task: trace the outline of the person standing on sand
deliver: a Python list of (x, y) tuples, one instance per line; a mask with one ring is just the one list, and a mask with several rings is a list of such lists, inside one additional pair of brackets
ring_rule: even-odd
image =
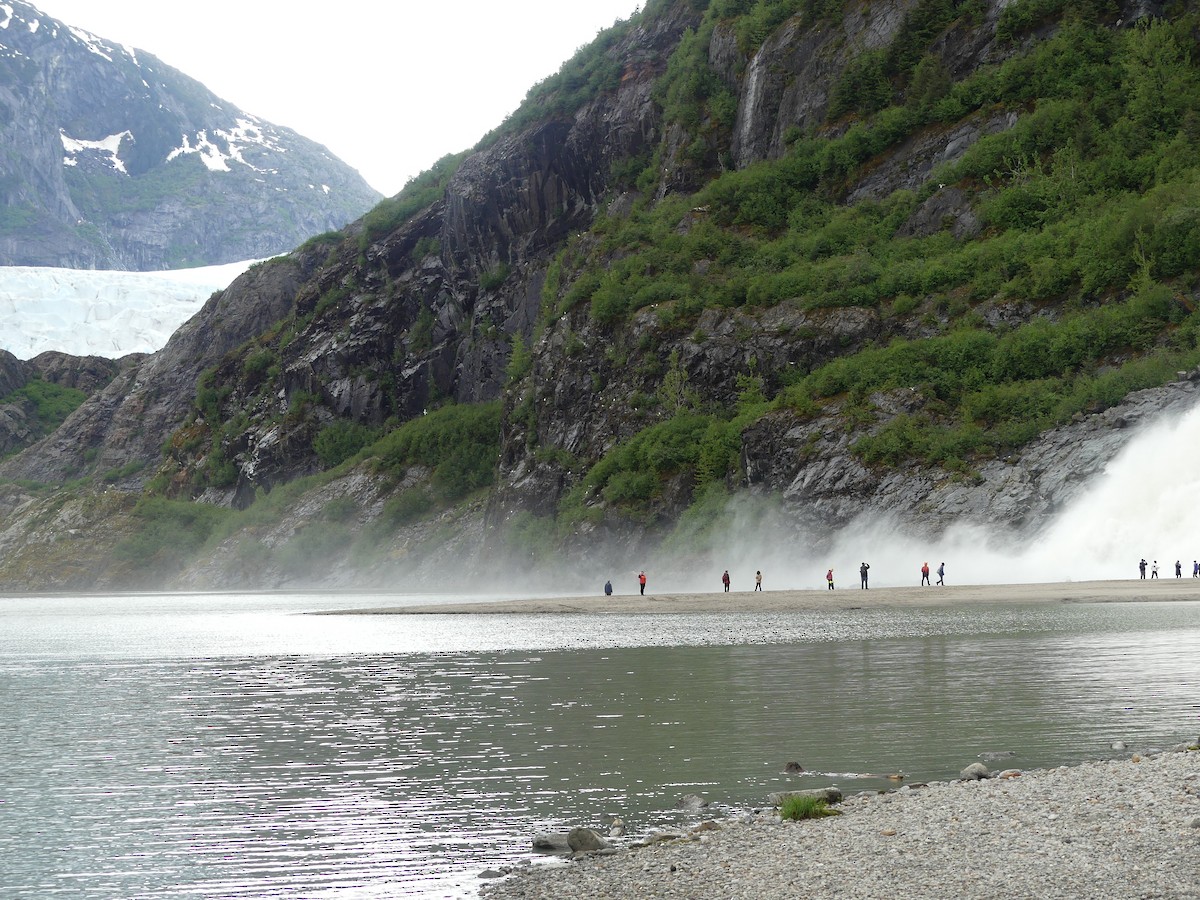
[(828, 588), (828, 590), (834, 590), (834, 580), (833, 571), (831, 567), (827, 572), (826, 577)]
[(930, 584), (930, 571), (928, 563), (924, 562), (921, 568), (921, 585), (925, 586)]
[(1151, 571), (1151, 579), (1158, 579), (1158, 567), (1157, 562), (1155, 559), (1152, 564)]
[(727, 568), (722, 575), (722, 581), (724, 588), (724, 592), (730, 592), (730, 576)]
[(755, 578), (755, 591), (762, 591), (762, 575), (761, 570), (757, 570)]
[(638, 579), (640, 591), (640, 595), (644, 595), (647, 579), (644, 570), (639, 573)]
[(1200, 578), (1200, 560), (1194, 560), (1193, 565), (1193, 578)]
[(1144, 580), (1146, 577), (1146, 572), (1147, 564), (1146, 560), (1142, 558), (1139, 563), (1138, 569), (1139, 567), (1140, 578)]
[(606, 596), (611, 596), (613, 592), (613, 588), (611, 580), (606, 580), (604, 587), (604, 592)]
[(861, 582), (860, 589), (868, 589), (868, 573), (870, 566), (865, 561), (860, 564), (860, 576)]
[(1175, 562), (1175, 574), (1176, 578), (1181, 578), (1182, 568), (1180, 559)]
[(944, 586), (944, 562), (940, 562), (937, 572), (939, 579), (936, 585), (940, 585)]

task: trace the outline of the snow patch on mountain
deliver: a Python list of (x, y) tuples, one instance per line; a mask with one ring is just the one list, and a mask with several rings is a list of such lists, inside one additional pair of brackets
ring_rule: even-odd
[(196, 312), (213, 293), (226, 287), (253, 263), (248, 261), (227, 265), (156, 272), (134, 272), (25, 267), (0, 267), (0, 347), (21, 359), (29, 359), (45, 351), (59, 351), (79, 356), (92, 355), (115, 358), (134, 352), (149, 353), (162, 348), (174, 331)]
[(121, 143), (124, 138), (134, 139), (132, 133), (126, 130), (99, 140), (84, 140), (72, 138), (60, 128), (60, 136), (66, 155), (64, 159), (64, 165), (71, 166), (77, 165), (77, 154), (89, 150), (96, 151), (107, 158), (107, 163), (115, 170), (123, 174), (128, 174), (124, 164), (119, 155)]

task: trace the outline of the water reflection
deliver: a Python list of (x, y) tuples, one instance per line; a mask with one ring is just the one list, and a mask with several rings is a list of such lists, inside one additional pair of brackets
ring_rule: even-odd
[[(315, 619), (275, 610), (216, 610), (197, 603), (179, 616), (148, 608), (91, 611), (93, 622), (8, 611), (0, 647), (0, 751), (8, 764), (0, 807), (0, 893), (13, 896), (182, 897), (470, 897), (479, 868), (526, 857), (530, 834), (621, 815), (633, 833), (677, 821), (676, 798), (694, 792), (730, 806), (760, 805), (769, 791), (791, 786), (887, 787), (894, 772), (915, 780), (946, 779), (984, 752), (1012, 751), (1016, 767), (1044, 766), (1101, 756), (1116, 737), (1140, 748), (1200, 732), (1200, 680), (1193, 663), (1200, 649), (1200, 606), (1183, 604), (988, 610), (849, 611), (828, 616), (664, 616), (659, 624), (635, 617), (491, 617), (482, 625), (469, 617)], [(403, 652), (417, 633), (432, 652)], [(800, 761), (806, 773), (783, 775), (788, 760)], [(678, 644), (644, 645), (685, 636)]]

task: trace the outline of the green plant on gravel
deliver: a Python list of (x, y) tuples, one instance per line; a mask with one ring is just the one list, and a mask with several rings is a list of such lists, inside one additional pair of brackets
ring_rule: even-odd
[(786, 821), (795, 821), (841, 815), (839, 811), (830, 807), (825, 799), (808, 795), (791, 795), (784, 797), (779, 807), (781, 818)]

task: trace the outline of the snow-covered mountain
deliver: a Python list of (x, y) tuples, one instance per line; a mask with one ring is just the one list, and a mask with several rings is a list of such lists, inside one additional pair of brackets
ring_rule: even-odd
[(198, 310), (213, 292), (223, 289), (252, 263), (241, 262), (217, 266), (145, 273), (29, 267), (0, 267), (0, 347), (20, 359), (29, 359), (45, 351), (59, 351), (78, 356), (120, 357), (133, 352), (153, 352), (163, 347), (172, 333)]
[(312, 140), (241, 110), (148, 53), (107, 40), (54, 19), (23, 0), (1, 0), (0, 13), (0, 265), (53, 266), (144, 271), (225, 263), (286, 252), (314, 235), (339, 228), (366, 212), (381, 198), (354, 170)]

